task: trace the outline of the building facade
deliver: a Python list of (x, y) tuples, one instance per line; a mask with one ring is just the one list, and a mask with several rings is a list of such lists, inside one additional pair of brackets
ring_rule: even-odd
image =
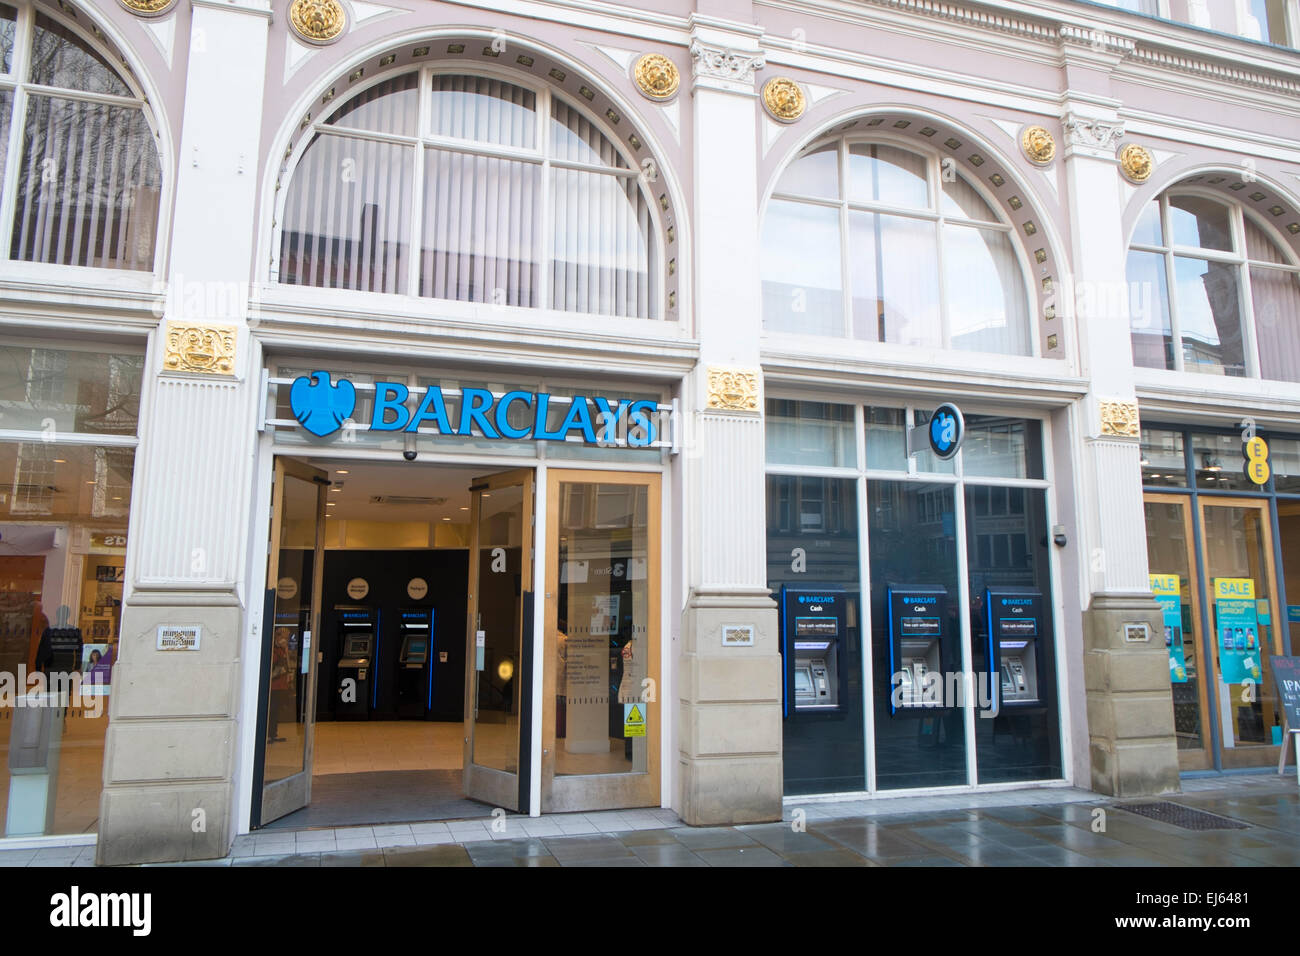
[(1300, 605), (1300, 25), (1295, 4), (724, 0), (491, 4), (429, 0), (27, 0), (0, 7), (4, 262), (0, 266), (0, 586), (6, 702), (5, 841), (91, 840), (102, 864), (224, 857), (236, 837), (311, 805), (319, 727), (352, 719), (441, 721), (455, 738), (459, 796), (520, 813), (669, 806), (689, 825), (779, 820), (784, 804), (851, 796), (1067, 783), (1121, 796), (1174, 791), (1182, 774), (1275, 765), (1285, 733), (1267, 658), (1288, 653)]

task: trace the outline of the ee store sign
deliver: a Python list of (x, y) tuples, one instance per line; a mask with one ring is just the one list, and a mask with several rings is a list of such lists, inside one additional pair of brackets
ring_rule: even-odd
[[(659, 447), (661, 410), (656, 402), (580, 395), (569, 398), (516, 389), (499, 396), (486, 388), (466, 388), (446, 393), (436, 384), (415, 392), (402, 382), (375, 382), (374, 400), (368, 428), (369, 432), (414, 432), (431, 426), (441, 435), (476, 436), (488, 439), (578, 441), (593, 444), (638, 448)], [(346, 378), (333, 381), (329, 371), (315, 371), (292, 381), (289, 404), (299, 425), (320, 439), (335, 435), (351, 421), (357, 404), (357, 387)], [(448, 393), (459, 398), (458, 412), (454, 414), (448, 408)], [(568, 405), (559, 425), (553, 429), (548, 425)]]

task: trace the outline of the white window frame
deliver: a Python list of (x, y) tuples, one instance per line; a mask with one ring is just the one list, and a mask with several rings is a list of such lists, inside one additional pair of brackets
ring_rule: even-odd
[(149, 270), (133, 270), (98, 267), (79, 264), (54, 264), (61, 268), (82, 269), (119, 274), (142, 274), (158, 270), (162, 255), (167, 217), (165, 189), (167, 172), (159, 142), (157, 125), (142, 90), (129, 67), (121, 68), (114, 64), (115, 56), (76, 22), (44, 6), (38, 11), (42, 16), (76, 35), (84, 45), (100, 54), (110, 69), (134, 95), (127, 97), (73, 90), (33, 83), (28, 80), (37, 11), (34, 5), (17, 0), (5, 0), (18, 11), (9, 73), (0, 73), (0, 90), (13, 93), (9, 126), (9, 139), (0, 188), (0, 261), (38, 266), (50, 266), (36, 260), (16, 259), (11, 256), (14, 219), (18, 198), (17, 179), (22, 161), (27, 104), (30, 92), (64, 99), (110, 106), (139, 109), (151, 133), (160, 173), (159, 206), (154, 240), (153, 263)]
[[(1247, 211), (1244, 205), (1212, 189), (1194, 186), (1172, 187), (1156, 197), (1163, 242), (1157, 245), (1132, 241), (1125, 252), (1142, 252), (1161, 255), (1166, 286), (1174, 362), (1174, 368), (1143, 366), (1138, 367), (1198, 375), (1215, 373), (1186, 367), (1177, 298), (1175, 258), (1179, 257), (1229, 264), (1237, 270), (1238, 310), (1245, 368), (1242, 376), (1218, 376), (1224, 378), (1262, 379), (1250, 274), (1252, 269), (1272, 270), (1293, 274), (1300, 282), (1300, 262), (1287, 242), (1282, 240), (1272, 225)], [(1182, 196), (1208, 200), (1228, 210), (1230, 233), (1233, 248), (1230, 252), (1176, 244), (1171, 226), (1170, 199)], [(1250, 258), (1246, 244), (1245, 221), (1248, 214), (1256, 227), (1283, 257), (1285, 263), (1274, 263)], [(1130, 324), (1130, 345), (1134, 330)]]
[[(551, 304), (551, 273), (554, 220), (551, 204), (550, 170), (554, 168), (601, 174), (626, 179), (637, 179), (642, 171), (636, 159), (609, 130), (605, 121), (577, 100), (512, 71), (487, 64), (434, 63), (417, 67), (417, 128), (414, 136), (349, 129), (327, 123), (345, 104), (368, 89), (407, 74), (410, 70), (384, 73), (349, 91), (349, 96), (328, 107), (300, 133), (288, 159), (276, 197), (271, 249), (269, 281), (281, 289), (318, 288), (281, 283), (279, 276), (283, 225), (292, 179), (305, 152), (317, 134), (381, 142), (413, 148), (412, 216), (407, 239), (411, 252), (404, 295), (421, 302), (462, 302), (420, 295), (419, 288), (422, 231), (425, 149), (452, 151), (532, 164), (541, 169), (538, 203), (541, 214), (537, 306), (497, 306), (503, 310), (526, 315), (547, 312), (557, 315), (602, 318), (612, 321), (633, 320), (671, 321), (667, 301), (667, 250), (658, 200), (638, 185), (654, 226), (647, 238), (654, 251), (654, 306), (646, 316), (621, 316), (556, 309)], [(524, 148), (435, 135), (432, 130), (432, 80), (435, 75), (478, 77), (502, 81), (534, 93), (534, 148)], [(551, 155), (551, 111), (553, 99), (582, 114), (605, 137), (627, 165), (624, 169), (557, 158)]]
[[(839, 210), (840, 290), (842, 302), (842, 332), (840, 336), (817, 336), (821, 338), (880, 343), (878, 339), (857, 339), (853, 335), (852, 286), (849, 227), (849, 213), (856, 212), (890, 215), (934, 224), (937, 253), (935, 264), (939, 303), (941, 342), (937, 345), (903, 346), (921, 349), (937, 347), (964, 353), (1006, 355), (1017, 358), (1041, 356), (1041, 349), (1034, 307), (1033, 269), (1013, 226), (995, 197), (977, 177), (955, 170), (989, 207), (996, 219), (988, 221), (944, 214), (942, 176), (945, 162), (956, 162), (953, 158), (908, 138), (880, 131), (844, 133), (818, 139), (800, 152), (789, 164), (778, 172), (763, 218), (765, 224), (767, 209), (774, 200)], [(949, 302), (954, 293), (948, 289), (944, 260), (944, 226), (948, 223), (1007, 235), (1020, 270), (1026, 325), (1024, 333), (1028, 346), (1027, 353), (982, 353), (967, 349), (953, 350)], [(927, 208), (897, 206), (884, 202), (852, 200), (848, 198), (850, 149), (859, 145), (884, 145), (922, 157), (926, 164)], [(780, 180), (792, 165), (832, 143), (836, 144), (839, 185), (837, 199), (785, 192), (779, 190)], [(787, 330), (771, 330), (782, 334)]]

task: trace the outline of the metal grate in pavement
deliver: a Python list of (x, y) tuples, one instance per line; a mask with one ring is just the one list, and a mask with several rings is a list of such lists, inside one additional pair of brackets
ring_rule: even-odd
[(1228, 829), (1249, 829), (1248, 824), (1201, 810), (1191, 808), (1167, 801), (1158, 801), (1146, 803), (1115, 805), (1116, 808), (1188, 830), (1198, 831)]

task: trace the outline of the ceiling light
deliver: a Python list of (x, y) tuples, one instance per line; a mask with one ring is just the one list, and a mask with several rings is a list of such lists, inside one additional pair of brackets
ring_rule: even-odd
[(349, 474), (349, 471), (345, 469), (340, 469), (336, 471), (336, 474), (343, 475)]
[(66, 459), (56, 458), (52, 460), (56, 463), (66, 463)]
[(469, 506), (461, 506), (458, 510), (465, 511), (469, 510)]

